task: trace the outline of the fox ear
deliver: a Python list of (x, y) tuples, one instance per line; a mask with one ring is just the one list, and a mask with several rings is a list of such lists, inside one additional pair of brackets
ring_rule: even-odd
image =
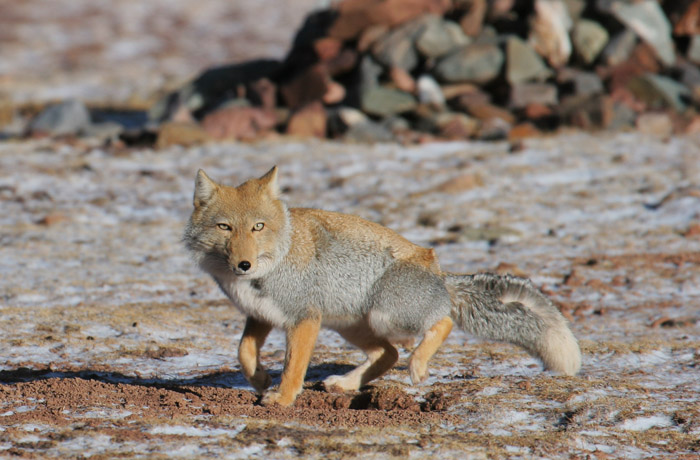
[(280, 192), (277, 180), (277, 174), (278, 170), (277, 166), (273, 166), (266, 174), (262, 176), (259, 180), (264, 188), (265, 187), (270, 194), (274, 198), (279, 198)]
[(213, 195), (219, 186), (201, 169), (199, 169), (196, 176), (195, 183), (195, 187), (193, 203), (196, 208), (206, 203)]

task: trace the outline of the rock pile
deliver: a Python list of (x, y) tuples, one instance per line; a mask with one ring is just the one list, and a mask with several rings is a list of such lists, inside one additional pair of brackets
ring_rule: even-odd
[(661, 134), (700, 131), (700, 117), (696, 116), (700, 94), (700, 0), (342, 0), (309, 15), (295, 37), (287, 57), (281, 61), (262, 59), (208, 70), (186, 86), (164, 98), (151, 109), (150, 118), (160, 125), (159, 144), (207, 139), (251, 139), (276, 131), (298, 136), (339, 137), (361, 141), (400, 139), (419, 140), (427, 137), (496, 139), (531, 135), (568, 125), (588, 129), (617, 129), (632, 127)]

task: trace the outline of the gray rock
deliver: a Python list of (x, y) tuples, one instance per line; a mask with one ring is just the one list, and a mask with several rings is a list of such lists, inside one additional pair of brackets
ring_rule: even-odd
[(445, 98), (439, 85), (433, 77), (426, 74), (419, 77), (417, 81), (417, 87), (418, 99), (420, 103), (432, 105), (431, 106), (440, 108), (445, 106)]
[(78, 135), (91, 125), (90, 115), (85, 105), (81, 102), (77, 100), (68, 100), (48, 107), (38, 114), (29, 124), (29, 132), (33, 134), (46, 134), (55, 136), (62, 135)]
[(671, 32), (671, 25), (658, 2), (654, 0), (647, 0), (631, 3), (621, 0), (611, 2), (610, 9), (613, 15), (622, 23), (631, 29), (648, 44), (652, 47), (659, 59), (667, 66), (673, 65), (676, 59)]
[(418, 53), (415, 47), (415, 41), (422, 31), (425, 29), (429, 16), (426, 16), (398, 27), (380, 38), (372, 47), (372, 54), (376, 60), (387, 68), (398, 67), (408, 71), (413, 70), (417, 65), (419, 61)]
[(689, 60), (695, 64), (700, 64), (700, 35), (693, 35), (690, 41), (690, 44), (687, 52), (687, 56)]
[(416, 107), (416, 99), (410, 94), (394, 89), (381, 86), (376, 86), (362, 91), (360, 103), (363, 111), (368, 114), (383, 117), (385, 117), (409, 111)]
[(82, 131), (85, 136), (94, 137), (101, 139), (115, 139), (126, 129), (121, 124), (110, 121), (106, 121), (108, 122), (94, 123), (87, 126)]
[(507, 39), (506, 46), (506, 79), (511, 85), (533, 80), (543, 80), (552, 75), (551, 71), (546, 65), (543, 60), (535, 51), (531, 46), (516, 36), (512, 36)]
[(572, 43), (575, 51), (583, 60), (587, 64), (593, 63), (600, 53), (608, 43), (609, 39), (609, 35), (606, 29), (597, 22), (585, 19), (580, 19), (575, 25), (572, 34)]
[(534, 103), (545, 105), (556, 105), (558, 102), (558, 94), (556, 85), (544, 83), (522, 83), (512, 86), (509, 105), (514, 108), (523, 108), (529, 104)]
[(582, 96), (590, 96), (602, 93), (604, 89), (603, 83), (600, 77), (594, 72), (575, 71), (572, 77), (572, 80), (574, 84), (575, 94)]
[(360, 64), (360, 87), (364, 90), (374, 87), (379, 85), (379, 78), (383, 72), (383, 68), (368, 55), (365, 55)]
[(637, 36), (631, 29), (625, 29), (612, 38), (602, 52), (602, 56), (605, 63), (611, 66), (615, 66), (629, 59), (637, 43)]
[(640, 100), (646, 103), (649, 108), (654, 109), (669, 107), (677, 111), (683, 111), (686, 107), (686, 101), (692, 96), (687, 87), (670, 78), (660, 75), (648, 73), (631, 80), (626, 87)]
[(435, 75), (440, 79), (447, 82), (463, 82), (486, 83), (497, 77), (500, 72), (503, 65), (504, 57), (503, 53), (498, 46), (490, 44), (472, 44), (461, 48), (441, 59), (435, 67)]
[(368, 121), (352, 125), (344, 134), (343, 139), (348, 142), (368, 143), (385, 142), (390, 142), (394, 140), (394, 136), (391, 130), (382, 124), (368, 120)]
[(430, 16), (424, 28), (418, 36), (415, 43), (417, 48), (424, 56), (434, 58), (440, 57), (450, 52), (456, 48), (470, 43), (470, 39), (464, 34), (460, 26), (453, 22), (444, 20), (437, 16)]

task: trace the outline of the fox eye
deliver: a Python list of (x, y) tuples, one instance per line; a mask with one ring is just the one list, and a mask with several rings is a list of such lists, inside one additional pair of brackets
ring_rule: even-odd
[(259, 222), (255, 224), (253, 228), (253, 231), (260, 231), (264, 228), (264, 224), (263, 222)]
[(231, 226), (225, 223), (218, 223), (217, 226), (219, 229), (227, 231), (231, 231), (232, 230)]

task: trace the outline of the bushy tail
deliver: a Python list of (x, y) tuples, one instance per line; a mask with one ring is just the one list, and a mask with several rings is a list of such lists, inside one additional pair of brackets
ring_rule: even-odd
[(537, 289), (529, 280), (508, 275), (502, 276), (490, 274), (461, 275), (446, 274), (445, 282), (453, 304), (451, 317), (462, 329), (477, 336), (488, 339), (507, 342), (520, 346), (544, 363), (545, 368), (569, 375), (575, 375), (581, 367), (581, 357), (579, 346), (564, 317), (548, 298)]

